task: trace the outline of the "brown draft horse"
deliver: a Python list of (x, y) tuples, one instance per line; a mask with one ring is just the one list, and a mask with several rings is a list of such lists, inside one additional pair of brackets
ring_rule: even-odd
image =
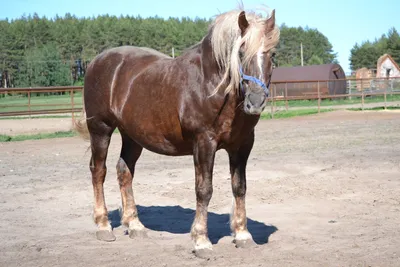
[(191, 236), (194, 242), (195, 254), (200, 257), (204, 257), (212, 251), (212, 245), (208, 237), (207, 220), (207, 210), (213, 192), (212, 183), (213, 166), (216, 150), (225, 149), (229, 156), (232, 189), (234, 198), (230, 224), (236, 246), (241, 247), (254, 242), (248, 230), (245, 206), (246, 184), (246, 164), (254, 142), (254, 129), (267, 102), (269, 82), (271, 78), (272, 70), (273, 51), (279, 40), (279, 29), (275, 25), (275, 11), (267, 19), (253, 12), (246, 12), (240, 9), (219, 15), (211, 25), (207, 35), (196, 45), (190, 48), (180, 56), (174, 59), (148, 48), (128, 47), (120, 47), (107, 50), (98, 55), (90, 64), (85, 75), (84, 90), (84, 102), (86, 117), (79, 121), (75, 127), (82, 135), (87, 134), (90, 139), (92, 156), (90, 162), (94, 194), (94, 220), (98, 228), (96, 235), (99, 240), (114, 241), (115, 237), (109, 222), (103, 189), (106, 172), (106, 159), (111, 136), (117, 127), (122, 135), (122, 147), (117, 167), (123, 209), (121, 223), (129, 228), (129, 237), (146, 236), (145, 228), (139, 219), (133, 194), (132, 183), (136, 163), (144, 148), (156, 153), (173, 156), (193, 155), (195, 172), (196, 214), (191, 229)]

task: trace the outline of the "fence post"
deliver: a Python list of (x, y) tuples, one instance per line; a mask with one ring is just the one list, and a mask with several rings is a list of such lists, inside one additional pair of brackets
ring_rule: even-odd
[(317, 82), (318, 97), (318, 113), (320, 113), (321, 98), (320, 91), (320, 81)]
[(363, 84), (363, 80), (361, 77), (361, 86), (362, 100), (362, 110), (364, 110), (364, 97)]
[(72, 88), (70, 93), (71, 97), (71, 107), (72, 111), (71, 109), (72, 113), (72, 123), (73, 125), (75, 121), (74, 114), (74, 91)]
[(271, 90), (271, 117), (273, 120), (274, 116), (274, 93), (273, 95), (274, 91), (275, 90)]
[[(277, 95), (276, 92), (276, 85), (274, 85), (273, 88), (274, 92), (273, 95), (276, 96)], [(277, 110), (276, 104), (277, 106), (277, 101), (274, 101), (274, 110)]]
[(351, 91), (352, 87), (351, 89), (352, 85), (352, 80), (348, 80), (347, 82), (349, 90), (348, 91), (348, 96), (349, 94), (348, 99), (352, 100), (351, 99)]
[(28, 91), (28, 106), (29, 118), (31, 118), (31, 93), (32, 92)]
[(387, 88), (385, 85), (384, 96), (384, 109), (387, 110)]
[(288, 100), (287, 85), (287, 81), (285, 84), (285, 101), (286, 111), (288, 111)]

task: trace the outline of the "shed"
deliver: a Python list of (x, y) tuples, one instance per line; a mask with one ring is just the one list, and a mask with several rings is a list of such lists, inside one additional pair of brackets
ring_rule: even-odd
[(356, 80), (356, 87), (358, 91), (360, 91), (371, 87), (371, 82), (373, 78), (377, 75), (377, 73), (376, 69), (369, 69), (364, 67), (359, 69), (358, 69), (355, 74)]
[(339, 64), (335, 64), (330, 64), (316, 65), (292, 67), (279, 67), (273, 70), (271, 83), (276, 87), (276, 96), (285, 96), (286, 85), (287, 87), (287, 96), (316, 96), (318, 93), (318, 82), (319, 80), (320, 94), (323, 95), (329, 95), (346, 94), (346, 77), (342, 68)]
[(379, 58), (377, 62), (377, 72), (376, 77), (379, 78), (383, 78), (400, 77), (400, 68), (399, 66), (390, 55), (386, 54), (385, 54)]

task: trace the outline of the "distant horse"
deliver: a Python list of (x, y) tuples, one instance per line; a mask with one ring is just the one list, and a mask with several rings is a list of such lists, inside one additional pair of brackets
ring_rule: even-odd
[(208, 237), (207, 220), (207, 210), (213, 192), (212, 179), (215, 154), (217, 150), (224, 149), (228, 152), (234, 201), (233, 211), (230, 224), (236, 246), (243, 247), (254, 242), (248, 230), (245, 206), (246, 184), (246, 164), (254, 142), (254, 129), (267, 102), (269, 84), (271, 79), (273, 51), (279, 40), (279, 29), (275, 25), (275, 11), (267, 19), (253, 12), (234, 10), (216, 17), (207, 34), (198, 44), (190, 48), (180, 56), (174, 59), (152, 50), (135, 47), (122, 47), (110, 49), (99, 54), (88, 66), (84, 84), (84, 108), (87, 115), (74, 126), (82, 135), (86, 133), (90, 140), (92, 154), (90, 164), (94, 193), (94, 220), (98, 227), (97, 238), (106, 241), (114, 241), (115, 237), (108, 219), (103, 189), (106, 172), (106, 158), (111, 137), (114, 130), (118, 128), (122, 138), (122, 147), (117, 167), (118, 178), (122, 200), (122, 209), (121, 224), (128, 227), (130, 238), (146, 235), (145, 228), (139, 219), (132, 188), (132, 182), (136, 163), (144, 148), (156, 153), (173, 156), (193, 155), (195, 172), (196, 214), (191, 229), (191, 236), (194, 242), (195, 254), (200, 257), (210, 254), (212, 245)]

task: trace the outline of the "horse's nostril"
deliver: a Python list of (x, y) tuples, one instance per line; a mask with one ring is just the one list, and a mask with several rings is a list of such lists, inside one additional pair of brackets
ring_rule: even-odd
[(251, 108), (250, 104), (247, 104), (246, 106), (249, 110)]

